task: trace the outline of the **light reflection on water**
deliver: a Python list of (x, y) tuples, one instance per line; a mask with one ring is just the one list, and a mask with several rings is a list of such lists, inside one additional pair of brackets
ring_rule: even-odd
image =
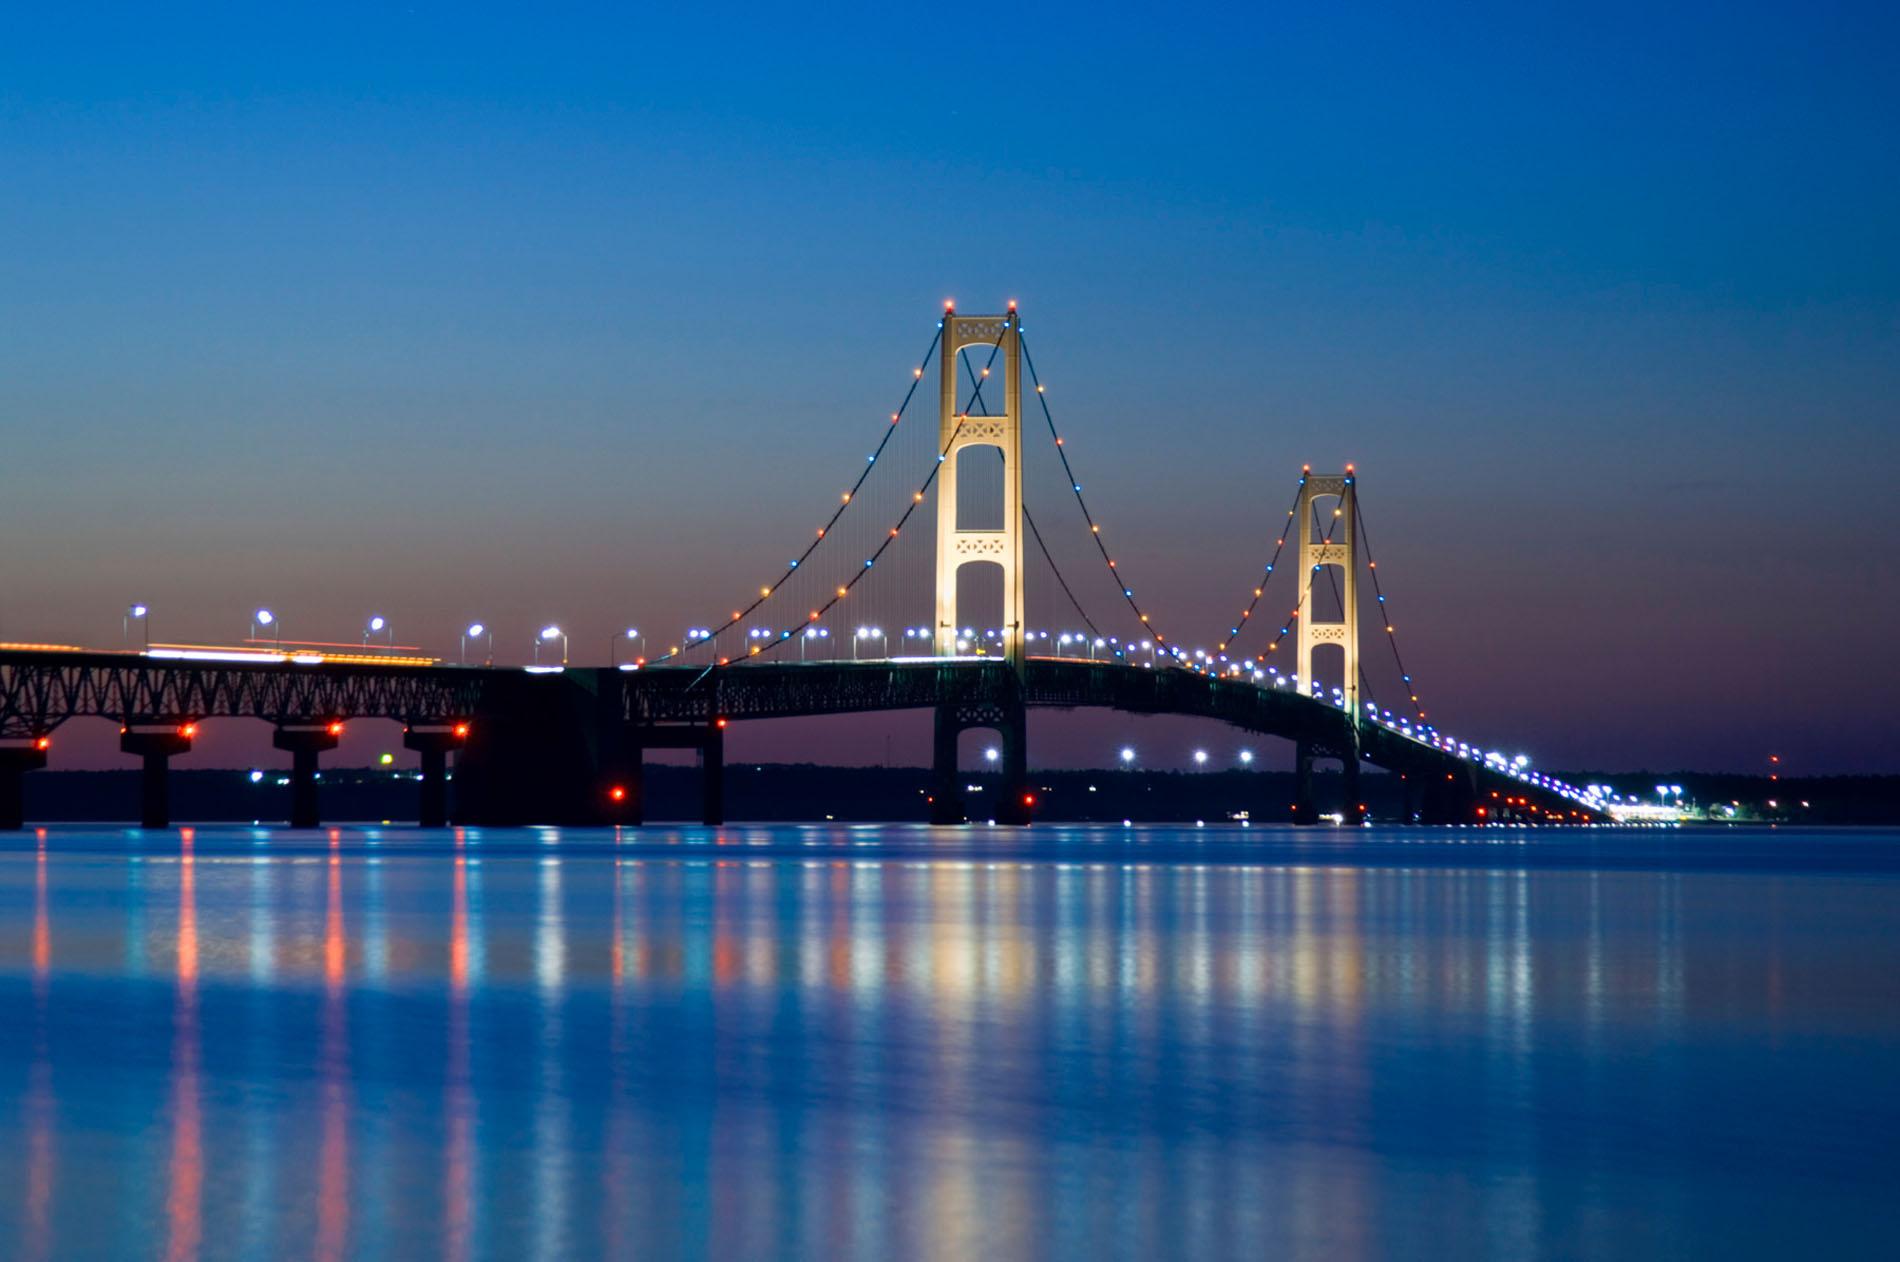
[(110, 1257), (1029, 1256), (1754, 1255), (1892, 1256), (1900, 1231), (1890, 1197), (1900, 1164), (1900, 838), (1890, 834), (1368, 834), (1036, 828), (1030, 834), (790, 828), (626, 832), (184, 829), (164, 834), (57, 828), (0, 842), (0, 1234), (17, 1258)]

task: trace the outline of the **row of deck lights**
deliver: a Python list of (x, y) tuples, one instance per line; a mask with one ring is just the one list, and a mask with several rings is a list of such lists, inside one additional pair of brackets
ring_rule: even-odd
[[(1413, 722), (1367, 701), (1364, 717), (1406, 738), (1491, 768), (1600, 811), (1616, 797), (1603, 785), (1577, 787), (1530, 769), (1526, 755), (1509, 758), (1496, 751), (1486, 751), (1440, 733), (1433, 725)], [(1190, 652), (1144, 639), (1139, 645), (1153, 667), (1161, 655), (1194, 672), (1240, 678), (1265, 688), (1299, 688), (1299, 678), (1197, 649)], [(807, 660), (807, 649), (830, 644), (831, 629), (810, 624), (796, 632), (754, 628), (747, 633), (749, 651), (757, 653), (770, 641), (798, 636), (801, 659)], [(1064, 631), (1053, 636), (1057, 648), (1083, 650), (1091, 661), (1099, 651), (1110, 650), (1118, 657), (1137, 647), (1137, 642)], [(645, 663), (645, 638), (635, 626), (615, 634), (610, 642), (610, 660), (621, 669), (636, 669)], [(534, 667), (542, 670), (542, 648), (560, 642), (560, 665), (569, 664), (570, 638), (557, 623), (541, 627), (533, 642)], [(460, 661), (466, 665), (471, 640), (485, 649), (484, 660), (493, 664), (493, 629), (478, 620), (465, 627), (460, 638)], [(250, 639), (255, 642), (267, 635), (282, 646), (282, 621), (270, 608), (260, 607), (251, 616)], [(961, 653), (1002, 639), (1002, 629), (965, 627), (954, 643)], [(131, 622), (140, 622), (145, 646), (150, 647), (150, 606), (141, 602), (127, 606), (121, 631), (129, 642)], [(882, 627), (863, 625), (851, 637), (853, 661), (859, 659), (861, 646), (875, 640), (887, 653), (889, 636)], [(362, 642), (367, 647), (373, 637), (386, 635), (393, 648), (394, 630), (383, 615), (372, 615), (365, 623)], [(904, 627), (900, 639), (928, 647), (934, 637), (929, 626)], [(716, 635), (710, 628), (692, 627), (685, 633), (688, 646), (708, 641), (717, 652)], [(620, 661), (621, 641), (639, 645), (639, 655), (631, 662)], [(1049, 631), (1028, 631), (1025, 641), (1047, 643), (1053, 638)], [(1343, 708), (1347, 702), (1342, 688), (1330, 689), (1332, 703)], [(1680, 796), (1679, 786), (1658, 786), (1659, 796), (1667, 801), (1669, 790)], [(1193, 756), (1198, 767), (1206, 765), (1207, 753), (1198, 749)], [(1133, 749), (1122, 750), (1125, 766), (1133, 761)], [(1251, 763), (1251, 751), (1242, 751), (1241, 762)]]

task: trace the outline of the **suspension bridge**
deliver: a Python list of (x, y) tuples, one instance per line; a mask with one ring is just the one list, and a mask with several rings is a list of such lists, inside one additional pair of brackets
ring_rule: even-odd
[[(949, 304), (874, 448), (825, 518), (777, 574), (736, 607), (652, 655), (585, 668), (563, 661), (514, 667), (259, 638), (234, 646), (149, 644), (135, 652), (43, 645), (0, 646), (0, 828), (22, 826), (24, 776), (48, 764), (59, 726), (78, 717), (117, 720), (123, 751), (143, 762), (143, 825), (169, 825), (168, 768), (207, 721), (243, 717), (272, 724), (274, 746), (292, 754), (290, 823), (317, 826), (319, 762), (355, 719), (397, 720), (421, 762), (421, 824), (637, 824), (644, 821), (643, 763), (649, 749), (697, 751), (705, 823), (722, 823), (725, 733), (733, 722), (922, 709), (935, 714), (929, 820), (947, 825), (965, 820), (957, 738), (971, 728), (997, 734), (1002, 791), (997, 822), (1029, 823), (1036, 805), (1029, 778), (1028, 711), (1083, 708), (1204, 717), (1295, 744), (1296, 788), (1287, 819), (1316, 822), (1313, 763), (1332, 758), (1342, 767), (1340, 817), (1357, 820), (1362, 762), (1403, 778), (1407, 817), (1423, 823), (1592, 823), (1610, 818), (1605, 799), (1433, 725), (1405, 663), (1365, 527), (1356, 471), (1299, 474), (1292, 503), (1235, 622), (1201, 648), (1170, 635), (1140, 599), (1089, 505), (1012, 302), (1001, 314), (962, 314)], [(1025, 439), (1034, 422), (1047, 434), (1053, 495), (1074, 504), (1074, 528), (1039, 525), (1026, 490)], [(1361, 612), (1375, 614), (1401, 705), (1379, 705), (1361, 648)], [(937, 425), (906, 425), (935, 363)], [(1277, 581), (1287, 614), (1257, 617)], [(918, 514), (934, 515), (934, 530), (912, 528)]]

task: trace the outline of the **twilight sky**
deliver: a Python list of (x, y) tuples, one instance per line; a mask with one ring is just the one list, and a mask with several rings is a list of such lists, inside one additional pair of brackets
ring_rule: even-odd
[[(1563, 767), (1757, 768), (1774, 748), (1798, 771), (1900, 770), (1899, 578), (1900, 356), (1900, 19), (1880, 4), (1593, 5), (1556, 17), (1529, 6), (1398, 5), (1355, 16), (1302, 6), (1046, 6), (947, 24), (883, 6), (631, 13), (622, 5), (503, 10), (467, 3), (409, 8), (39, 5), (8, 14), (0, 67), (0, 639), (117, 645), (126, 602), (149, 601), (161, 639), (236, 640), (261, 602), (305, 639), (351, 639), (370, 611), (441, 656), (472, 616), (499, 627), (498, 657), (524, 659), (534, 627), (558, 619), (588, 661), (629, 621), (661, 640), (730, 609), (797, 549), (875, 444), (947, 295), (974, 311), (1019, 298), (1052, 405), (1123, 571), (1178, 638), (1210, 645), (1251, 591), (1301, 466), (1353, 462), (1409, 665), (1444, 726)], [(1237, 739), (1210, 729), (1093, 715), (1039, 718), (1033, 758), (1046, 765), (1102, 764), (1128, 738), (1157, 766)], [(742, 732), (734, 756), (927, 760), (915, 717)], [(268, 763), (261, 726), (224, 724), (185, 765)], [(1075, 538), (1085, 527), (1045, 468), (1028, 494), (1045, 532)], [(1073, 546), (1061, 563), (1098, 619), (1118, 617), (1108, 578)]]

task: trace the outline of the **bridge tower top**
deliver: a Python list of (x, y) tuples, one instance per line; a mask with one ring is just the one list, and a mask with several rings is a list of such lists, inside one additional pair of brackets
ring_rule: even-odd
[[(1022, 510), (1021, 360), (1018, 316), (1013, 302), (1004, 314), (963, 315), (946, 308), (939, 359), (941, 372), (940, 437), (941, 466), (937, 476), (936, 651), (943, 656), (955, 655), (961, 626), (957, 595), (958, 572), (967, 564), (993, 563), (1002, 569), (1002, 637), (1005, 658), (1020, 672), (1025, 657)], [(1000, 529), (965, 528), (959, 518), (959, 453), (970, 447), (993, 447), (1001, 453), (1003, 465), (1002, 518)], [(966, 347), (984, 347), (982, 369), (970, 366), (962, 353)], [(962, 411), (957, 400), (967, 388), (983, 414)]]
[[(1358, 542), (1356, 502), (1356, 474), (1350, 464), (1343, 475), (1314, 475), (1309, 469), (1302, 474), (1298, 504), (1301, 576), (1297, 648), (1297, 669), (1301, 689), (1311, 695), (1321, 695), (1313, 676), (1313, 649), (1320, 644), (1338, 644), (1342, 650), (1342, 689), (1349, 714), (1356, 724), (1361, 715), (1358, 619)], [(1337, 568), (1341, 614), (1337, 621), (1322, 621), (1315, 616), (1314, 585), (1326, 568)], [(1326, 514), (1323, 528), (1316, 518), (1316, 506)], [(1327, 510), (1323, 502), (1328, 500), (1337, 501)]]

